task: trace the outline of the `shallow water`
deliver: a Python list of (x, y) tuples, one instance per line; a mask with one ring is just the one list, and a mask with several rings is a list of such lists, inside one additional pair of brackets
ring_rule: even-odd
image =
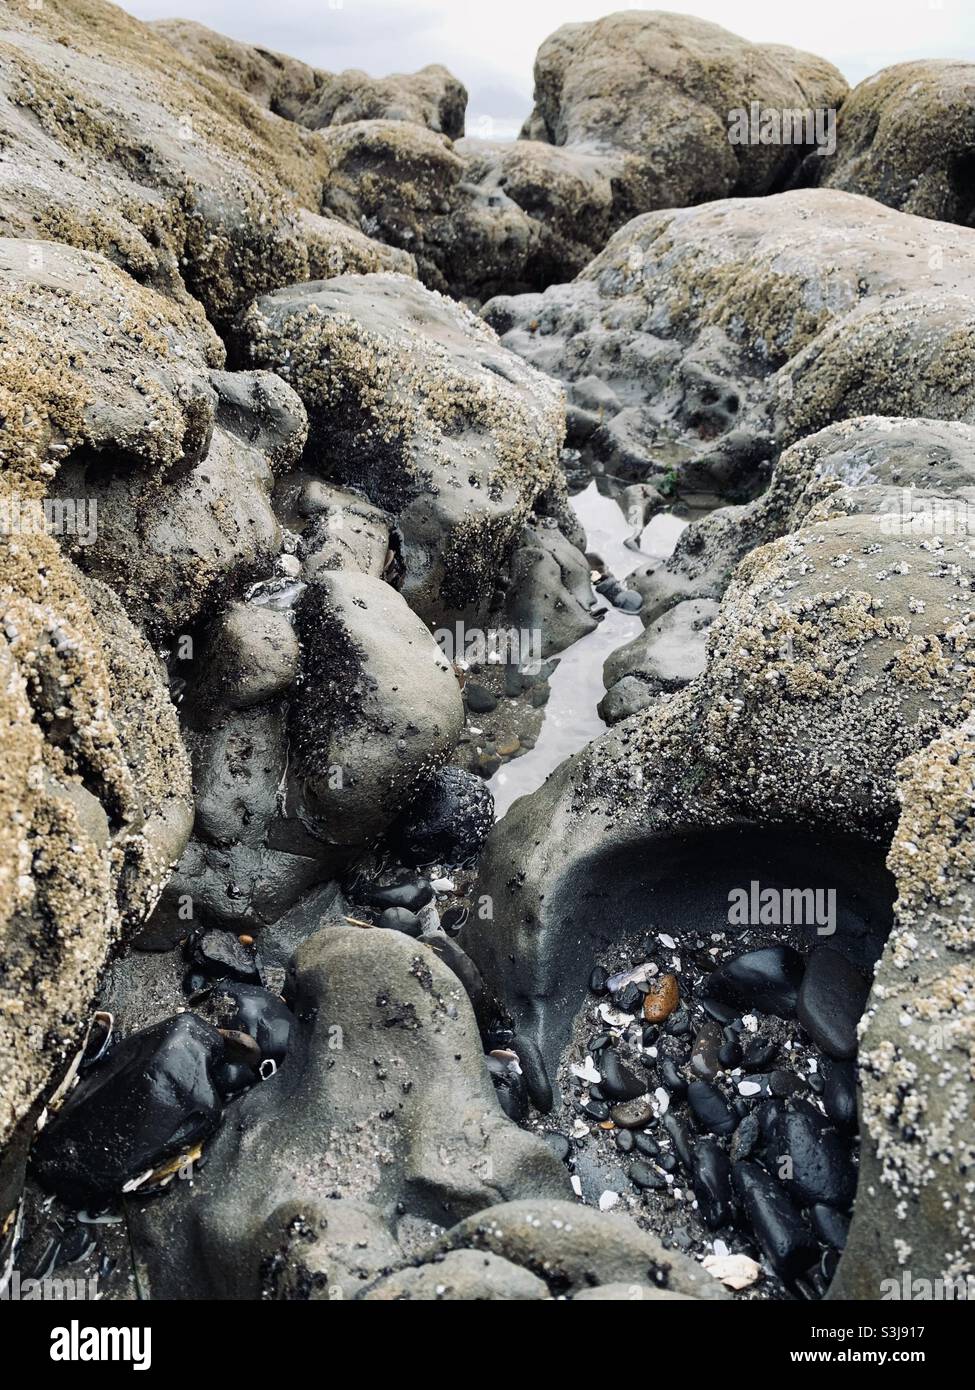
[[(639, 635), (642, 625), (639, 614), (626, 613), (609, 605), (598, 627), (560, 654), (559, 664), (550, 681), (551, 694), (536, 747), (502, 767), (489, 783), (495, 797), (495, 814), (500, 820), (516, 799), (535, 791), (558, 765), (607, 730), (596, 709), (605, 692), (602, 680), (603, 664), (610, 653)], [(672, 551), (687, 521), (670, 513), (658, 513), (642, 532), (638, 551), (623, 544), (632, 532), (620, 507), (612, 498), (601, 494), (594, 480), (571, 501), (586, 532), (588, 551), (598, 554), (607, 568), (620, 580), (648, 559), (664, 560)]]

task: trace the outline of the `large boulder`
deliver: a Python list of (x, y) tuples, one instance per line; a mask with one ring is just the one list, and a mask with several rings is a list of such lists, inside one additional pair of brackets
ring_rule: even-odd
[(732, 112), (750, 109), (752, 102), (776, 111), (836, 110), (846, 96), (847, 84), (836, 68), (818, 57), (782, 46), (753, 44), (710, 22), (668, 12), (629, 10), (593, 21), (563, 25), (542, 44), (535, 62), (535, 106), (521, 137), (584, 153), (601, 152), (613, 177), (612, 228), (638, 213), (664, 207), (682, 207), (737, 194), (754, 196), (779, 190), (803, 158), (803, 149), (786, 143), (733, 143), (729, 137)]
[(304, 651), (303, 676), (291, 716), (293, 774), (301, 789), (300, 815), (327, 842), (346, 845), (367, 844), (394, 819), (418, 781), (452, 752), (464, 723), (463, 703), (456, 675), (421, 619), (408, 607), (402, 596), (380, 579), (352, 572), (325, 572), (302, 594), (297, 611), (297, 629)]
[(11, 0), (0, 22), (0, 101), (6, 154), (0, 174), (0, 234), (32, 237), (100, 251), (143, 282), (185, 301), (187, 292), (202, 303), (211, 321), (220, 329), (257, 293), (302, 277), (384, 268), (411, 271), (411, 257), (373, 242), (357, 227), (321, 214), (320, 194), (328, 163), (315, 135), (269, 113), (250, 97), (180, 54), (166, 38), (103, 0), (70, 0), (39, 6), (28, 0)]
[(860, 1032), (861, 1122), (861, 1190), (869, 1195), (863, 1220), (855, 1220), (830, 1296), (841, 1299), (960, 1297), (967, 1290), (975, 1257), (975, 1210), (970, 1175), (975, 1156), (975, 1124), (971, 1102), (973, 1046), (975, 1042), (975, 976), (972, 965), (975, 894), (971, 788), (975, 762), (975, 725), (970, 717), (901, 765), (898, 791), (902, 808), (889, 859), (899, 887), (895, 922), (885, 957), (887, 968), (875, 986)]
[(405, 120), (455, 138), (463, 135), (467, 93), (463, 85), (440, 64), (429, 64), (415, 74), (395, 74), (377, 79), (358, 69), (332, 74), (273, 51), (228, 38), (194, 21), (174, 19), (155, 21), (151, 26), (185, 55), (276, 114), (313, 129), (367, 119)]
[(500, 1201), (565, 1197), (569, 1190), (566, 1171), (542, 1141), (518, 1128), (501, 1111), (486, 1067), (471, 1006), (458, 979), (429, 947), (394, 932), (337, 926), (325, 928), (304, 943), (295, 959), (289, 992), (299, 1022), (285, 1066), (270, 1080), (246, 1093), (208, 1147), (207, 1163), (191, 1183), (177, 1183), (162, 1203), (130, 1202), (127, 1217), (145, 1290), (154, 1298), (359, 1298), (381, 1277), (402, 1266), (441, 1229)]
[(868, 510), (884, 516), (886, 531), (924, 538), (954, 528), (954, 522), (975, 500), (975, 427), (965, 423), (908, 417), (866, 416), (838, 422), (799, 441), (781, 453), (767, 490), (748, 504), (719, 509), (688, 525), (672, 553), (664, 563), (642, 565), (628, 581), (644, 596), (643, 617), (650, 624), (676, 604), (683, 608), (689, 600), (720, 600), (737, 564), (752, 548), (791, 532), (814, 515)]
[(836, 1296), (882, 1298), (884, 1279), (956, 1277), (970, 1267), (969, 1196), (964, 1190), (973, 1138), (967, 1101), (972, 981), (969, 914), (971, 847), (966, 818), (975, 673), (971, 645), (972, 534), (968, 427), (872, 420), (841, 426), (812, 442), (793, 495), (807, 499), (795, 530), (749, 553), (736, 569), (710, 633), (705, 670), (689, 685), (630, 718), (557, 770), (541, 790), (517, 803), (488, 839), (477, 890), (494, 915), (465, 925), (460, 941), (522, 1028), (537, 1037), (551, 1068), (556, 1066), (598, 950), (629, 932), (646, 931), (647, 909), (672, 932), (727, 930), (728, 885), (753, 879), (834, 884), (846, 914), (830, 944), (866, 970), (873, 962), (857, 956), (890, 909), (891, 889), (880, 860), (893, 835), (889, 864), (898, 895), (896, 924), (879, 962), (861, 1028), (863, 1172)]
[(535, 294), (496, 297), (482, 311), (506, 346), (565, 382), (570, 406), (570, 442), (618, 479), (653, 483), (662, 497), (699, 493), (739, 500), (763, 489), (772, 462), (783, 447), (837, 420), (868, 413), (970, 420), (975, 412), (970, 366), (973, 351), (972, 288), (975, 283), (975, 245), (967, 232), (947, 225), (936, 229), (944, 263), (917, 254), (936, 235), (930, 222), (893, 212), (870, 200), (827, 190), (804, 190), (760, 198), (726, 200), (695, 208), (648, 213), (625, 226), (575, 281)]
[[(895, 209), (938, 220), (973, 227), (975, 215), (975, 63), (960, 61), (927, 59), (894, 65), (864, 80), (850, 93), (841, 111), (836, 157), (811, 156), (808, 175), (827, 187), (865, 194)], [(931, 244), (927, 255), (936, 259), (941, 255), (936, 241)]]
[(180, 740), (178, 722), (155, 657), (110, 590), (85, 580), (61, 554), (51, 535), (4, 534), (0, 548), (0, 605), (5, 637), (2, 652), (5, 711), (2, 727), (0, 878), (4, 888), (0, 936), (0, 1142), (5, 1142), (41, 1091), (50, 1071), (67, 1059), (78, 1042), (98, 975), (112, 948), (152, 911), (192, 825), (188, 762)]
[(369, 275), (294, 286), (258, 299), (242, 320), (240, 335), (252, 364), (278, 371), (300, 396), (310, 416), (310, 452), (325, 479), (357, 490), (394, 517), (404, 568), (401, 591), (412, 608), (426, 619), (458, 618), (486, 611), (511, 547), (536, 498), (556, 480), (564, 425), (562, 396), (557, 386), (500, 346), (493, 332), (466, 309), (402, 276)]

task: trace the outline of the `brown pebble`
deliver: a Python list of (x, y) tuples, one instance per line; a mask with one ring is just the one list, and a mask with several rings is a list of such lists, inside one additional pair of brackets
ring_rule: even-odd
[(642, 1129), (653, 1117), (653, 1108), (647, 1097), (638, 1097), (632, 1100), (623, 1102), (612, 1107), (610, 1112), (612, 1125), (627, 1129)]
[(646, 1021), (659, 1024), (671, 1015), (679, 1004), (679, 988), (676, 976), (672, 974), (666, 974), (650, 982), (650, 988), (644, 999), (643, 1016)]
[(239, 943), (245, 946), (250, 946), (254, 944), (254, 940), (253, 936), (246, 934), (239, 934), (238, 939)]

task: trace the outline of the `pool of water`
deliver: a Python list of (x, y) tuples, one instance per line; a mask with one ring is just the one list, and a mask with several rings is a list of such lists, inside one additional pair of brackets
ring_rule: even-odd
[[(604, 732), (606, 727), (595, 709), (605, 692), (602, 680), (602, 666), (611, 652), (635, 638), (643, 628), (638, 614), (625, 613), (609, 605), (598, 627), (560, 654), (559, 664), (550, 681), (551, 693), (539, 738), (532, 750), (502, 767), (490, 781), (497, 819), (503, 816), (515, 800), (536, 790), (559, 764)], [(598, 554), (607, 568), (620, 580), (648, 559), (664, 560), (672, 551), (687, 521), (669, 513), (658, 513), (642, 531), (638, 550), (624, 544), (632, 533), (619, 504), (599, 491), (595, 479), (571, 500), (586, 533), (588, 551)]]

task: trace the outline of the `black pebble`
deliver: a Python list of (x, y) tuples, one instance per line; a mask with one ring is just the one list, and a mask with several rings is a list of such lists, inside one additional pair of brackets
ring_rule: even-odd
[(695, 1118), (703, 1129), (717, 1135), (730, 1135), (736, 1127), (739, 1118), (720, 1091), (708, 1081), (694, 1080), (688, 1084), (688, 1101)]
[(692, 1030), (692, 1022), (690, 1012), (685, 1008), (681, 1007), (670, 1015), (665, 1025), (665, 1031), (669, 1036), (676, 1037), (687, 1036)]
[(857, 1101), (855, 1071), (855, 1064), (850, 1061), (834, 1061), (830, 1064), (825, 1080), (823, 1092), (823, 1102), (827, 1115), (839, 1129), (849, 1132), (855, 1129), (857, 1122)]
[(485, 1062), (495, 1088), (496, 1097), (502, 1110), (510, 1119), (520, 1124), (524, 1122), (528, 1113), (528, 1098), (524, 1080), (508, 1063), (500, 1059), (487, 1056)]
[(818, 1257), (819, 1251), (814, 1236), (786, 1191), (760, 1164), (747, 1160), (732, 1165), (732, 1182), (748, 1223), (774, 1270), (787, 1284), (792, 1285)]
[(769, 1167), (781, 1173), (783, 1181), (795, 1198), (803, 1205), (819, 1202), (843, 1209), (852, 1202), (856, 1186), (856, 1170), (849, 1141), (830, 1126), (829, 1122), (807, 1100), (795, 1099), (784, 1102), (770, 1102), (765, 1155)]
[(89, 1071), (38, 1137), (33, 1150), (33, 1170), (41, 1185), (75, 1207), (97, 1206), (118, 1193), (129, 1180), (209, 1136), (218, 1124), (223, 1107), (214, 1076), (225, 1047), (220, 1033), (195, 1014), (185, 1012), (120, 1040), (104, 1061)]
[(658, 1190), (666, 1187), (666, 1179), (654, 1173), (648, 1165), (637, 1159), (629, 1167), (628, 1174), (632, 1182), (641, 1189)]
[(511, 1048), (518, 1056), (529, 1098), (533, 1106), (541, 1113), (548, 1113), (553, 1107), (553, 1091), (540, 1050), (534, 1039), (524, 1033), (517, 1033), (511, 1040)]
[(608, 971), (602, 966), (596, 966), (592, 971), (589, 978), (589, 987), (590, 991), (598, 995), (605, 994), (607, 982), (609, 975)]
[(842, 1060), (855, 1058), (857, 1045), (856, 1027), (865, 1007), (869, 990), (869, 983), (842, 954), (827, 947), (818, 947), (811, 953), (798, 999), (798, 1020), (818, 1047), (830, 1057)]
[(713, 1230), (730, 1223), (733, 1215), (733, 1206), (730, 1163), (727, 1155), (715, 1139), (701, 1139), (696, 1148), (692, 1184), (702, 1217), (706, 1225)]
[(693, 1151), (689, 1134), (684, 1125), (673, 1115), (668, 1111), (663, 1118), (663, 1127), (673, 1143), (675, 1153), (682, 1166), (689, 1175), (693, 1170)]
[(783, 1098), (794, 1094), (798, 1094), (808, 1089), (808, 1085), (804, 1078), (792, 1071), (782, 1069), (773, 1071), (769, 1077), (769, 1088), (773, 1096)]
[(815, 1231), (819, 1239), (836, 1250), (842, 1251), (846, 1244), (850, 1223), (850, 1218), (837, 1210), (824, 1204), (813, 1204), (808, 1211)]
[(612, 997), (615, 1007), (625, 1012), (635, 1013), (642, 1006), (643, 994), (636, 984), (628, 983), (615, 992)]
[(383, 910), (379, 918), (378, 924), (380, 928), (399, 931), (410, 937), (418, 937), (423, 930), (416, 914), (407, 908), (399, 907), (391, 907)]
[(396, 907), (415, 912), (433, 900), (434, 892), (431, 884), (428, 879), (413, 875), (403, 877), (400, 882), (383, 886), (372, 884), (357, 889), (356, 900), (380, 912), (388, 908)]
[(198, 929), (189, 936), (185, 949), (186, 958), (192, 972), (199, 972), (210, 980), (228, 978), (244, 982), (260, 984), (260, 974), (254, 951), (245, 946), (231, 932), (217, 929)]
[(659, 1075), (661, 1083), (670, 1095), (672, 1102), (679, 1102), (686, 1098), (687, 1092), (687, 1083), (674, 1062), (671, 1058), (664, 1058), (661, 1062), (659, 1068)]
[(608, 1048), (600, 1057), (599, 1066), (601, 1076), (600, 1089), (610, 1100), (621, 1101), (633, 1099), (645, 1093), (647, 1089), (645, 1082), (623, 1065), (616, 1051)]
[(618, 1149), (623, 1153), (630, 1153), (634, 1149), (635, 1143), (635, 1139), (633, 1131), (626, 1129), (621, 1129), (616, 1133), (615, 1142)]
[(787, 1018), (795, 1016), (800, 984), (803, 978), (804, 962), (799, 952), (788, 946), (778, 945), (750, 951), (718, 967), (707, 980), (704, 989), (708, 998)]

